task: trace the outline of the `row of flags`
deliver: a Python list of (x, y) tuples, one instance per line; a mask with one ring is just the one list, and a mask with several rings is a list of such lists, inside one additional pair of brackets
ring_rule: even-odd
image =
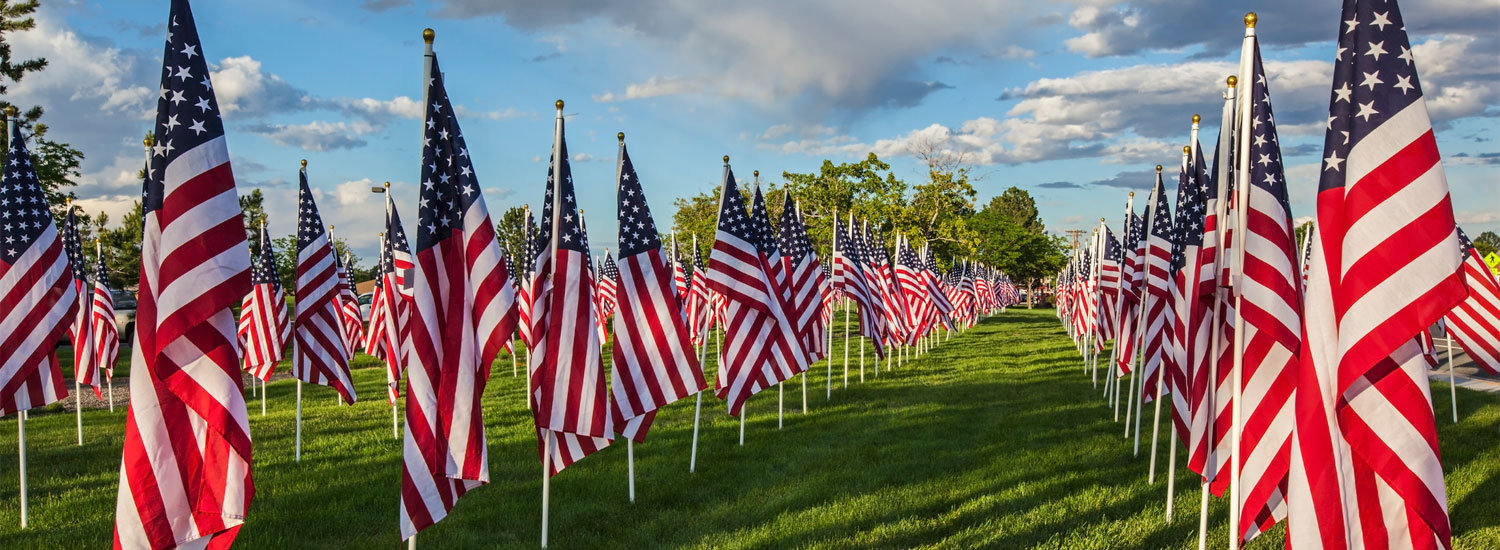
[[(1137, 215), (1131, 195), (1120, 241), (1105, 221), (1057, 277), (1058, 317), (1086, 357), (1098, 356), (1107, 340), (1115, 341), (1106, 390), (1137, 405), (1137, 442), (1143, 403), (1168, 404), (1173, 432), (1188, 451), (1188, 467), (1201, 477), (1206, 494), (1230, 497), (1231, 547), (1239, 547), (1289, 517), (1288, 543), (1299, 548), (1451, 548), (1451, 535), (1428, 379), (1431, 326), (1438, 323), (1491, 375), (1500, 365), (1500, 286), (1456, 223), (1401, 16), (1395, 2), (1344, 1), (1315, 221), (1298, 246), (1254, 16), (1247, 15), (1240, 71), (1227, 82), (1220, 135), (1209, 162), (1199, 144), (1196, 114), (1179, 168), (1176, 202), (1169, 204), (1159, 165), (1144, 217)], [(1121, 389), (1124, 376), (1138, 370), (1141, 384)]]

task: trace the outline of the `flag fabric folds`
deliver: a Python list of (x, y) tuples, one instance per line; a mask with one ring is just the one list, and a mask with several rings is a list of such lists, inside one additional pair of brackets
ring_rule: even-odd
[(1469, 355), (1476, 365), (1493, 375), (1500, 371), (1500, 285), (1461, 228), (1458, 233), (1464, 259), (1463, 274), (1469, 293), (1468, 298), (1443, 317), (1444, 323), (1451, 335)]
[(503, 261), (490, 216), (435, 54), (430, 56), (430, 77), (427, 82), (419, 203), (417, 248), (413, 263), (411, 313), (408, 335), (407, 387), (400, 516), (402, 540), (444, 518), (462, 494), (489, 481), (486, 444), (480, 400), (499, 349), (515, 330), (516, 311), (508, 266)]
[(114, 548), (229, 547), (247, 515), (253, 495), (251, 440), (241, 378), (233, 308), (250, 290), (250, 257), (219, 109), (191, 10), (186, 0), (171, 1), (151, 162), (147, 170), (142, 201), (142, 259), (130, 374), (130, 405), (126, 420), (113, 543)]
[[(115, 319), (113, 297), (108, 282), (109, 276), (102, 252), (96, 259), (89, 308), (90, 312), (89, 331), (89, 353), (83, 356), (75, 357), (75, 361), (88, 361), (90, 369), (102, 370), (106, 379), (112, 377), (113, 367), (119, 353), (120, 339)], [(96, 396), (103, 398), (99, 393), (98, 384), (94, 384)]]
[(245, 369), (253, 376), (263, 381), (268, 381), (282, 357), (290, 329), (287, 307), (274, 257), (272, 243), (263, 224), (260, 230), (260, 246), (258, 254), (251, 264), (251, 292), (242, 299), (238, 336), (243, 349)]
[(387, 187), (385, 229), (382, 234), (382, 248), (373, 292), (366, 346), (367, 353), (384, 361), (386, 365), (388, 400), (393, 406), (399, 397), (400, 378), (409, 356), (408, 336), (413, 292), (411, 275), (414, 265), (407, 238), (393, 199)]
[(613, 369), (610, 409), (614, 428), (621, 434), (636, 441), (643, 441), (658, 408), (706, 389), (706, 383), (681, 312), (682, 304), (674, 290), (674, 270), (668, 268), (662, 249), (662, 243), (624, 142), (620, 146), (620, 158), (618, 182), (619, 261), (618, 266), (618, 308), (613, 321), (612, 365)]
[(88, 266), (83, 254), (77, 223), (76, 210), (69, 201), (62, 228), (62, 241), (73, 278), (74, 295), (78, 303), (69, 326), (69, 336), (72, 343), (74, 358), (74, 374), (77, 384), (90, 386), (99, 396), (97, 365), (87, 358), (94, 354), (90, 314), (93, 291), (88, 280)]
[(306, 166), (299, 171), (300, 205), (297, 240), (297, 257), (294, 312), (292, 326), (294, 341), (293, 376), (301, 381), (333, 388), (344, 403), (352, 404), (356, 398), (347, 361), (349, 356), (339, 294), (345, 285), (341, 281), (332, 239), (326, 229), (307, 181)]
[(1397, 1), (1345, 0), (1338, 28), (1338, 47), (1317, 204), (1317, 220), (1304, 307), (1288, 497), (1289, 523), (1288, 544), (1299, 549), (1406, 548), (1451, 548), (1451, 533), (1425, 361), (1414, 338), (1464, 299), (1467, 293), (1460, 270), (1463, 262), (1447, 184)]

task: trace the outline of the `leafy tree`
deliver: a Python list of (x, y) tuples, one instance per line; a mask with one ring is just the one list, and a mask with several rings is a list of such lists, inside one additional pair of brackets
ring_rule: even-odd
[(520, 206), (513, 206), (504, 211), (496, 225), (496, 231), (497, 239), (502, 247), (512, 256), (521, 254), (525, 249), (525, 239), (524, 224), (526, 209)]
[(1313, 226), (1313, 222), (1309, 221), (1297, 226), (1294, 230), (1295, 236), (1295, 242), (1298, 246), (1299, 254)]
[(1489, 254), (1500, 250), (1500, 236), (1493, 231), (1485, 231), (1473, 240), (1476, 250), (1480, 252), (1480, 257), (1485, 257)]
[[(290, 296), (293, 292), (296, 273), (297, 253), (297, 241), (295, 233), (285, 236), (273, 238), (274, 258), (283, 287)], [(360, 268), (360, 258), (351, 251), (344, 239), (336, 237), (333, 242), (335, 252), (349, 274), (352, 282), (357, 282), (373, 278), (373, 269)]]
[[(1065, 244), (1060, 237), (1047, 236), (1033, 201), (1028, 192), (1012, 186), (991, 201), (971, 219), (972, 227), (978, 236), (977, 260), (1000, 269), (1010, 275), (1014, 281), (1030, 289), (1043, 279), (1054, 274), (1066, 263)], [(1030, 296), (1034, 293), (1028, 292), (1028, 308)]]
[(262, 224), (266, 222), (268, 218), (264, 206), (264, 195), (260, 189), (256, 188), (238, 198), (247, 235), (247, 239), (253, 242), (258, 242), (258, 236)]
[[(105, 262), (109, 270), (112, 288), (121, 289), (135, 289), (138, 285), (141, 260), (141, 247), (143, 223), (143, 214), (141, 202), (136, 200), (131, 210), (122, 219), (119, 227), (99, 232), (99, 240), (105, 256)], [(108, 218), (101, 213), (98, 219)]]
[[(55, 217), (62, 219), (67, 198), (77, 198), (68, 188), (76, 186), (80, 166), (84, 156), (82, 152), (64, 143), (47, 139), (48, 126), (40, 122), (44, 110), (38, 105), (23, 109), (6, 99), (10, 86), (20, 82), (29, 74), (42, 71), (49, 64), (45, 58), (18, 60), (13, 58), (10, 44), (5, 39), (7, 34), (35, 29), (35, 21), (32, 15), (39, 5), (36, 0), (17, 2), (0, 0), (0, 113), (11, 107), (18, 108), (17, 123), (24, 137), (29, 140), (36, 174)], [(0, 146), (8, 149), (10, 134), (0, 131)]]
[[(708, 191), (684, 198), (680, 197), (674, 199), (675, 212), (673, 218), (672, 230), (677, 236), (679, 244), (683, 249), (684, 253), (690, 255), (694, 236), (696, 236), (700, 253), (706, 263), (710, 253), (716, 231), (717, 214), (719, 206), (720, 186), (716, 185)], [(747, 202), (751, 199), (746, 186), (740, 186), (743, 197)]]
[(877, 223), (889, 234), (906, 220), (906, 199), (907, 185), (894, 175), (889, 164), (881, 160), (872, 152), (861, 162), (836, 164), (826, 159), (817, 173), (803, 174), (784, 172), (782, 176), (785, 182), (783, 189), (788, 190), (801, 201), (802, 213), (808, 225), (809, 237), (820, 254), (827, 254), (832, 248), (832, 216), (837, 215), (845, 219), (852, 212), (855, 217)]

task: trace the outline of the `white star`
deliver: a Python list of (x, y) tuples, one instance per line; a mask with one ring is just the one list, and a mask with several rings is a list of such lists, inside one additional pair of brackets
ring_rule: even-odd
[(1347, 82), (1345, 82), (1342, 87), (1334, 90), (1336, 97), (1335, 102), (1340, 101), (1350, 101), (1352, 90)]
[(171, 90), (172, 98), (169, 100), (175, 105), (183, 101), (185, 101), (185, 97), (181, 91)]
[(169, 116), (169, 119), (166, 124), (168, 132), (176, 128), (174, 127), (181, 124), (177, 121), (177, 115), (173, 115)]
[(206, 131), (202, 121), (193, 120), (195, 121), (190, 125), (189, 130), (191, 130), (197, 135), (201, 134), (201, 133)]
[(187, 55), (190, 59), (199, 54), (197, 54), (195, 45), (187, 44), (184, 48), (180, 53)]
[(178, 77), (185, 81), (192, 76), (188, 67), (178, 67), (177, 72), (174, 76)]
[(1378, 69), (1376, 72), (1364, 73), (1364, 79), (1361, 83), (1362, 86), (1368, 86), (1372, 91), (1375, 85), (1385, 83), (1378, 78)]
[(1353, 116), (1363, 117), (1367, 123), (1370, 116), (1378, 114), (1380, 113), (1373, 108), (1373, 101), (1372, 101), (1359, 105), (1359, 112)]
[(1269, 154), (1260, 154), (1260, 158), (1257, 162), (1260, 164), (1264, 165), (1272, 163), (1271, 158), (1270, 160)]
[(1343, 22), (1348, 26), (1345, 31), (1346, 33), (1351, 32), (1359, 25), (1357, 18), (1351, 18), (1351, 19)]
[(1345, 159), (1338, 158), (1337, 152), (1333, 152), (1329, 157), (1325, 158), (1325, 171), (1330, 169), (1339, 170), (1341, 165)]
[(200, 97), (197, 103), (195, 103), (195, 106), (200, 108), (200, 112), (205, 112), (211, 109), (206, 98)]
[(1392, 86), (1403, 90), (1403, 94), (1409, 93), (1411, 89), (1416, 88), (1410, 81), (1412, 77), (1398, 75), (1398, 82)]
[(1365, 54), (1373, 57), (1374, 61), (1378, 61), (1380, 56), (1389, 53), (1383, 49), (1383, 41), (1381, 42), (1373, 42), (1369, 43)]
[(1402, 46), (1402, 51), (1397, 57), (1407, 62), (1408, 66), (1411, 66), (1413, 62), (1413, 57), (1411, 54), (1411, 50), (1405, 46)]
[(1383, 31), (1385, 26), (1393, 24), (1388, 17), (1389, 12), (1382, 13), (1376, 12), (1373, 19), (1369, 24), (1379, 27)]

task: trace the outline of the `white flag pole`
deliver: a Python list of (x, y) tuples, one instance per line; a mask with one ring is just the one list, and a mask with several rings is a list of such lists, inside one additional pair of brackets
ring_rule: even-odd
[[(1247, 225), (1249, 168), (1251, 161), (1250, 141), (1252, 132), (1250, 111), (1253, 94), (1248, 90), (1237, 98), (1235, 90), (1227, 89), (1225, 95), (1225, 115), (1231, 114), (1230, 104), (1235, 104), (1234, 119), (1224, 118), (1226, 127), (1237, 129), (1236, 133), (1222, 132), (1221, 145), (1232, 144), (1237, 161), (1235, 167), (1235, 204), (1233, 237), (1235, 241), (1233, 260), (1230, 266), (1231, 288), (1234, 292), (1234, 329), (1231, 372), (1232, 391), (1230, 439), (1231, 443), (1230, 454), (1229, 549), (1236, 550), (1240, 549), (1241, 493), (1240, 473), (1242, 425), (1244, 329), (1242, 284)], [(1244, 17), (1245, 28), (1239, 79), (1253, 86), (1251, 73), (1256, 39), (1255, 27), (1258, 17), (1253, 11)], [(1221, 169), (1220, 182), (1228, 181), (1228, 167)], [(1227, 187), (1222, 183), (1218, 186), (1222, 201)]]
[(301, 379), (297, 379), (297, 393), (295, 431), (296, 432), (295, 449), (295, 462), (300, 462), (302, 443), (302, 387), (303, 383)]
[(633, 438), (626, 437), (627, 445), (628, 487), (629, 501), (633, 504), (635, 501), (635, 475), (633, 445)]
[[(1143, 286), (1140, 291), (1141, 295), (1136, 341), (1137, 357), (1133, 362), (1137, 369), (1143, 368), (1148, 360), (1145, 350), (1145, 329), (1149, 323), (1147, 319), (1147, 303), (1150, 298), (1150, 249), (1149, 242), (1154, 229), (1154, 222), (1157, 205), (1163, 198), (1155, 194), (1158, 187), (1154, 185), (1151, 197), (1148, 201), (1145, 223), (1146, 232), (1142, 237), (1147, 243), (1141, 259), (1141, 268), (1143, 272)], [(1150, 464), (1148, 472), (1148, 484), (1154, 484), (1157, 444), (1161, 406), (1161, 399), (1164, 388), (1164, 369), (1158, 364), (1153, 432), (1151, 443)], [(1141, 411), (1137, 416), (1137, 426), (1135, 432), (1135, 444), (1137, 455), (1139, 448), (1141, 419), (1144, 415), (1144, 385), (1148, 382), (1143, 372), (1142, 379), (1143, 391), (1135, 397), (1138, 407)], [(1162, 165), (1156, 165), (1157, 182), (1161, 180)]]
[[(693, 433), (690, 454), (689, 472), (693, 473), (695, 469), (702, 404), (702, 394), (704, 390), (700, 390), (696, 396), (696, 400), (693, 424)], [(708, 308), (709, 314), (705, 316), (703, 329), (698, 333), (702, 335), (702, 342), (698, 345), (699, 351), (699, 364), (702, 369), (706, 360), (706, 352), (708, 341), (707, 331), (712, 331), (713, 306), (711, 299), (702, 306)], [(696, 234), (694, 234), (693, 244), (695, 255), (699, 251)]]
[[(867, 341), (867, 337), (860, 335), (860, 359), (859, 370), (860, 382), (861, 384), (865, 382), (865, 352)], [(846, 309), (846, 322), (848, 315)]]
[(554, 436), (551, 430), (544, 428), (544, 451), (542, 465), (542, 504), (541, 527), (541, 548), (547, 548), (550, 492), (550, 465), (552, 458), (554, 443)]
[(740, 418), (739, 441), (739, 446), (743, 446), (744, 442), (746, 419), (748, 412), (747, 408), (748, 404), (748, 397), (742, 407)]
[(778, 430), (782, 429), (783, 425), (784, 394), (784, 383), (777, 383), (778, 391)]
[(1445, 321), (1439, 319), (1439, 323), (1443, 330), (1446, 343), (1446, 351), (1450, 384), (1450, 401), (1452, 408), (1452, 415), (1454, 424), (1458, 422), (1458, 413), (1456, 401), (1456, 375), (1454, 371), (1456, 366), (1453, 356), (1453, 337), (1446, 325)]
[(20, 503), (20, 524), (22, 529), (26, 529), (28, 522), (28, 488), (27, 483), (25, 431), (26, 410), (17, 412), (18, 441), (19, 481)]
[[(1198, 538), (1198, 550), (1207, 550), (1206, 542), (1210, 495), (1210, 482), (1218, 473), (1215, 467), (1215, 443), (1213, 411), (1217, 410), (1217, 359), (1220, 355), (1220, 342), (1216, 335), (1211, 337), (1209, 358), (1207, 362), (1209, 387), (1206, 391), (1206, 399), (1211, 420), (1207, 422), (1204, 438), (1208, 458), (1204, 467), (1204, 480), (1200, 482), (1200, 516)], [(1200, 116), (1195, 114), (1192, 120), (1189, 143), (1184, 150), (1190, 177), (1199, 171), (1200, 167), (1196, 165), (1198, 140)], [(1209, 325), (1214, 331), (1220, 324), (1223, 312), (1221, 307), (1222, 301), (1215, 297)], [(1219, 195), (1216, 199), (1215, 219), (1224, 220), (1223, 207), (1226, 202), (1222, 192), (1225, 187), (1221, 185)], [(1217, 243), (1218, 250), (1222, 251), (1224, 247), (1222, 227), (1216, 227), (1213, 237)], [(1218, 285), (1219, 265), (1215, 263), (1212, 267), (1216, 287)], [(1226, 107), (1230, 104), (1226, 101)]]
[(393, 439), (399, 439), (399, 415), (396, 402), (391, 404), (392, 415)]

